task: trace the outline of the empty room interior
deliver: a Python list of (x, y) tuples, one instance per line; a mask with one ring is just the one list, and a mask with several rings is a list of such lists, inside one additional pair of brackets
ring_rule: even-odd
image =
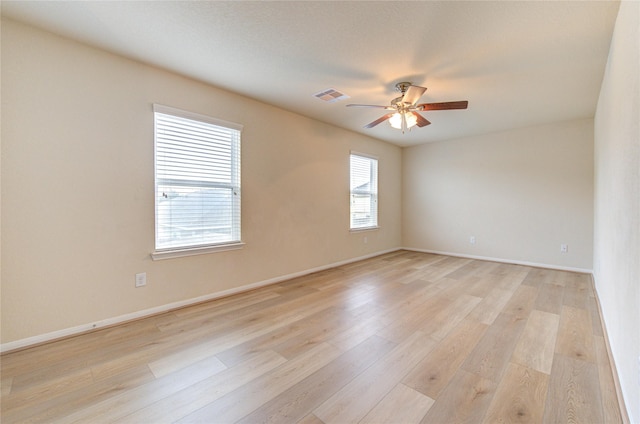
[(517, 422), (640, 423), (640, 1), (467, 2), (425, 1), (142, 2), (1, 1), (1, 422), (414, 423), (482, 423)]

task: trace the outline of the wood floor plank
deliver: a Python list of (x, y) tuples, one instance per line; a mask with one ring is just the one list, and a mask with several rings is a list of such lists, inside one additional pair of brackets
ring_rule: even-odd
[(488, 326), (473, 320), (465, 319), (420, 362), (407, 375), (402, 381), (407, 386), (413, 388), (434, 399), (438, 398), (441, 392), (449, 383), (459, 368), (485, 332)]
[(310, 288), (302, 289), (294, 289), (289, 293), (284, 294), (275, 292), (270, 286), (268, 292), (275, 296), (260, 299), (258, 302), (246, 302), (226, 303), (220, 307), (209, 311), (204, 310), (200, 313), (188, 314), (182, 312), (179, 320), (175, 320), (163, 323), (157, 326), (162, 331), (172, 331), (174, 332), (195, 327), (206, 328), (210, 330), (222, 330), (226, 328), (236, 321), (240, 321), (250, 316), (255, 313), (260, 313), (270, 309), (280, 307), (283, 303), (292, 302), (310, 293), (316, 292), (316, 290)]
[(251, 318), (245, 325), (235, 327), (234, 331), (224, 334), (216, 338), (209, 339), (204, 342), (196, 344), (187, 349), (183, 349), (175, 353), (150, 362), (149, 366), (157, 377), (173, 372), (212, 355), (228, 349), (239, 344), (268, 333), (281, 326), (290, 324), (308, 316), (331, 307), (331, 301), (340, 295), (332, 294), (325, 297), (318, 297), (313, 300), (298, 297), (293, 300), (269, 309), (261, 313), (260, 317)]
[(539, 286), (539, 292), (534, 304), (534, 308), (541, 311), (560, 315), (562, 307), (562, 302), (564, 290), (563, 286), (547, 283), (541, 283)]
[(596, 364), (571, 358), (557, 353), (554, 359), (553, 367), (549, 382), (549, 388), (545, 404), (543, 422), (564, 423), (604, 423), (604, 417), (597, 368)]
[[(410, 314), (411, 310), (420, 309), (421, 305), (428, 301), (433, 300), (438, 296), (442, 289), (435, 284), (426, 280), (418, 279), (404, 286), (407, 291), (403, 294), (399, 291), (383, 292), (373, 304), (378, 316), (386, 320), (387, 324), (395, 323), (399, 316), (398, 311), (406, 315)], [(406, 289), (411, 288), (411, 290)]]
[(563, 301), (563, 305), (583, 309), (587, 308), (587, 303), (590, 293), (590, 286), (580, 274), (575, 274), (566, 278), (565, 283)]
[(568, 357), (589, 362), (596, 363), (596, 360), (590, 313), (586, 310), (563, 305), (560, 321), (556, 345), (556, 352)]
[(595, 298), (589, 297), (587, 301), (587, 309), (590, 314), (592, 326), (592, 334), (595, 336), (604, 337), (603, 327), (600, 318), (599, 307)]
[(557, 270), (552, 274), (552, 275), (550, 283), (555, 285), (559, 285), (563, 287), (565, 287), (567, 279), (569, 279), (573, 273), (567, 271)]
[(513, 315), (517, 319), (522, 320), (526, 320), (532, 309), (539, 291), (539, 287), (520, 285), (515, 291), (513, 295), (506, 304), (502, 311), (504, 313)]
[(310, 414), (305, 417), (296, 423), (299, 424), (324, 424), (322, 421), (313, 414)]
[(443, 340), (450, 332), (454, 328), (471, 312), (482, 299), (478, 297), (463, 294), (447, 306), (441, 311), (423, 321), (420, 327), (420, 331), (424, 332), (437, 340)]
[(471, 259), (467, 259), (450, 257), (445, 257), (444, 259), (431, 265), (430, 267), (424, 269), (423, 273), (421, 274), (421, 278), (430, 281), (436, 281), (461, 268), (472, 261)]
[(505, 313), (501, 313), (495, 321), (487, 330), (483, 336), (461, 366), (461, 368), (469, 372), (476, 373), (484, 378), (497, 382), (502, 378), (503, 373), (507, 366), (517, 342), (524, 328), (526, 321), (515, 316)]
[(412, 252), (410, 253), (416, 253), (410, 257), (416, 261), (414, 268), (423, 269), (431, 266), (448, 258), (446, 255), (433, 254), (430, 253)]
[(312, 412), (325, 423), (352, 423), (357, 422), (363, 418), (406, 374), (413, 367), (435, 346), (436, 342), (421, 332), (415, 332), (387, 355), (339, 390)]
[(466, 288), (465, 293), (471, 296), (475, 296), (483, 298), (487, 297), (491, 292), (497, 288), (513, 292), (513, 290), (509, 290), (510, 284), (500, 284), (503, 276), (490, 272), (486, 273), (486, 274), (474, 279), (470, 279), (470, 283)]
[(236, 422), (265, 403), (269, 401), (337, 358), (341, 352), (336, 348), (326, 343), (322, 343), (297, 357), (286, 362), (272, 371), (247, 383), (181, 419), (175, 422), (201, 422), (205, 423), (216, 422)]
[(63, 422), (66, 416), (101, 402), (112, 397), (119, 392), (136, 388), (154, 380), (153, 375), (145, 365), (129, 370), (124, 374), (119, 374), (103, 380), (95, 381), (92, 385), (81, 387), (69, 392), (55, 392), (51, 398), (36, 398), (18, 406), (14, 409), (9, 410), (4, 407), (0, 408), (3, 423), (23, 423), (27, 422), (42, 423), (50, 423)]
[(333, 361), (285, 391), (240, 420), (238, 424), (295, 422), (302, 419), (323, 402), (336, 392), (336, 388), (341, 388), (391, 350), (395, 344), (379, 337), (373, 336), (341, 355)]
[[(160, 316), (152, 317), (102, 329), (84, 334), (72, 343), (69, 343), (69, 339), (58, 340), (46, 344), (46, 349), (29, 349), (21, 350), (19, 355), (3, 355), (0, 364), (2, 375), (14, 374), (18, 370), (20, 375), (43, 371), (49, 368), (54, 368), (70, 360), (84, 363), (88, 359), (102, 354), (111, 355), (112, 351), (123, 345), (135, 344), (156, 338), (159, 333), (156, 323), (166, 316), (172, 316), (171, 312)], [(28, 367), (33, 364), (38, 364), (38, 368)], [(23, 372), (26, 366), (29, 372)]]
[(468, 372), (460, 368), (450, 382), (424, 417), (421, 423), (425, 424), (436, 423), (462, 423), (474, 424), (480, 422), (485, 414), (495, 393), (496, 385), (493, 381), (483, 378), (477, 374)]
[(1, 393), (2, 399), (4, 399), (10, 394), (12, 390), (13, 379), (14, 378), (11, 377), (7, 378), (2, 378), (0, 382)]
[[(470, 285), (466, 280), (454, 279), (447, 277), (436, 280), (435, 286), (440, 289), (439, 296), (446, 298), (451, 301), (455, 300), (461, 295), (465, 294), (470, 295), (468, 292)], [(480, 295), (475, 297), (481, 297)]]
[(37, 386), (41, 386), (43, 383), (55, 380), (59, 378), (63, 378), (76, 374), (85, 372), (90, 369), (87, 360), (70, 360), (68, 361), (60, 361), (52, 365), (39, 367), (38, 369), (31, 372), (21, 374), (15, 377), (12, 382), (12, 394), (22, 391), (28, 390), (32, 390)]
[(370, 337), (378, 333), (385, 326), (380, 323), (377, 317), (358, 320), (355, 324), (350, 326), (339, 333), (334, 335), (326, 340), (329, 343), (343, 351), (346, 351), (358, 345)]
[[(369, 304), (373, 306), (378, 314), (387, 312), (401, 307), (405, 308), (413, 304), (421, 302), (434, 294), (439, 290), (430, 282), (420, 279), (416, 279), (405, 284), (401, 284), (397, 287), (393, 287), (393, 289), (384, 291), (376, 290), (376, 297)], [(384, 312), (379, 309), (384, 307)]]
[(470, 318), (474, 319), (485, 324), (489, 325), (493, 323), (495, 319), (500, 313), (513, 294), (513, 291), (503, 289), (499, 288), (495, 288), (486, 296), (479, 303), (470, 314)]
[(529, 285), (534, 287), (538, 287), (542, 284), (548, 284), (551, 280), (553, 271), (551, 270), (540, 268), (532, 268), (528, 273), (526, 277), (521, 284), (525, 285)]
[(473, 260), (466, 263), (461, 267), (446, 275), (447, 279), (448, 278), (465, 281), (469, 281), (470, 277), (472, 279), (484, 276), (492, 272), (499, 264), (495, 262), (489, 262), (477, 260)]
[(406, 424), (419, 423), (434, 403), (434, 400), (402, 384), (397, 384), (358, 424), (374, 424), (397, 423), (402, 423)]
[(149, 423), (174, 422), (198, 410), (269, 372), (286, 363), (286, 359), (272, 351), (265, 351), (254, 355), (245, 362), (228, 369), (173, 393), (161, 399), (153, 401), (141, 406), (134, 412), (120, 417), (118, 421), (124, 423)]
[(511, 291), (518, 289), (522, 289), (529, 287), (536, 289), (536, 293), (539, 285), (525, 285), (524, 283), (532, 268), (524, 266), (507, 264), (509, 265), (508, 271), (501, 274), (499, 279), (497, 282), (497, 286), (503, 289)]
[(594, 337), (598, 371), (598, 378), (600, 385), (600, 390), (602, 398), (602, 403), (604, 422), (609, 423), (622, 423), (623, 419), (619, 408), (615, 384), (611, 370), (609, 357), (604, 338), (599, 336)]
[(425, 303), (430, 300), (436, 301), (434, 294), (439, 290), (434, 285), (417, 280), (411, 283), (404, 285), (398, 290), (394, 289), (389, 292), (383, 289), (379, 293), (378, 299), (367, 306), (369, 310), (367, 314), (360, 313), (353, 316), (351, 323), (338, 334), (329, 334), (328, 341), (334, 345), (340, 347), (344, 350), (351, 348), (374, 334), (378, 334), (390, 340), (400, 339), (396, 326), (400, 323), (406, 323), (402, 330), (406, 332), (412, 332), (409, 328), (412, 315), (418, 311), (426, 308)]
[(227, 369), (217, 358), (211, 357), (173, 374), (168, 375), (163, 378), (152, 380), (147, 383), (128, 390), (122, 390), (117, 394), (74, 413), (64, 417), (64, 421), (76, 423), (115, 421), (148, 405), (162, 399), (211, 377)]
[(227, 367), (231, 367), (241, 363), (248, 358), (259, 352), (270, 350), (275, 346), (292, 337), (302, 334), (311, 323), (311, 316), (309, 318), (276, 328), (272, 331), (231, 347), (214, 355), (223, 362)]
[(520, 365), (511, 363), (497, 389), (488, 411), (483, 422), (487, 424), (500, 423), (542, 423), (548, 386), (548, 375)]
[[(453, 301), (437, 294), (436, 296), (427, 296), (411, 303), (404, 304), (385, 313), (381, 318), (389, 323), (386, 327), (378, 332), (379, 335), (390, 340), (398, 342), (408, 337), (419, 329), (427, 318), (443, 311)], [(431, 293), (435, 292), (438, 288), (432, 287)]]
[(286, 339), (275, 345), (272, 349), (286, 358), (291, 359), (313, 348), (317, 344), (325, 341), (336, 333), (340, 332), (352, 322), (352, 317), (347, 313), (341, 310), (332, 308), (315, 315), (311, 318), (306, 320), (309, 323), (302, 332)]
[(83, 368), (67, 375), (60, 376), (53, 379), (43, 380), (41, 384), (33, 385), (26, 389), (20, 390), (16, 390), (12, 387), (11, 393), (3, 399), (2, 409), (8, 411), (20, 406), (34, 399), (46, 400), (58, 396), (62, 393), (74, 391), (78, 389), (90, 386), (93, 382), (91, 370), (87, 368)]
[(0, 358), (0, 420), (5, 424), (32, 422), (59, 423), (87, 423), (238, 422), (299, 422), (311, 424), (338, 422), (409, 422), (442, 423), (465, 422), (619, 422), (621, 416), (592, 279), (586, 274), (400, 250), (284, 281), (272, 285), (20, 351), (3, 354)]
[(528, 319), (524, 330), (517, 344), (512, 357), (512, 362), (522, 365), (546, 374), (550, 374), (555, 350), (556, 340), (560, 318), (559, 315), (533, 310)]
[(178, 321), (176, 320), (170, 320), (157, 326), (162, 330), (169, 328), (173, 325), (181, 325), (187, 322), (184, 318), (203, 317), (211, 317), (224, 314), (258, 303), (280, 297), (280, 294), (270, 290), (250, 291), (229, 296), (218, 299), (214, 302), (205, 302), (176, 310), (174, 314), (182, 319)]

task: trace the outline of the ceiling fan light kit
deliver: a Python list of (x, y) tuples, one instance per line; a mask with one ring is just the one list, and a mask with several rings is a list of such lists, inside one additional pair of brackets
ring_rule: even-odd
[(416, 116), (411, 113), (407, 112), (401, 113), (395, 113), (389, 118), (389, 122), (392, 128), (399, 129), (403, 130), (404, 128), (409, 129), (417, 124), (417, 120)]
[(403, 132), (415, 126), (421, 127), (431, 124), (428, 120), (418, 113), (418, 111), (465, 109), (468, 107), (468, 101), (461, 101), (417, 104), (417, 102), (427, 89), (424, 87), (416, 86), (409, 82), (398, 82), (395, 87), (402, 94), (391, 101), (390, 106), (355, 104), (348, 104), (347, 107), (355, 107), (380, 108), (393, 111), (364, 126), (366, 128), (372, 128), (380, 123), (388, 120), (390, 124), (393, 128), (399, 129)]

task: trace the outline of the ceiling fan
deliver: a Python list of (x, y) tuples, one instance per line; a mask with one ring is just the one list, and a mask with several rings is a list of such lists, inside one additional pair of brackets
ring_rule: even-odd
[(397, 91), (401, 92), (400, 96), (391, 100), (390, 106), (357, 104), (349, 104), (345, 106), (350, 107), (382, 108), (391, 112), (364, 126), (364, 128), (371, 128), (385, 121), (389, 120), (391, 126), (397, 129), (401, 129), (403, 133), (414, 126), (423, 127), (432, 123), (417, 112), (421, 111), (463, 109), (467, 109), (468, 101), (459, 101), (435, 103), (427, 103), (417, 104), (417, 102), (427, 89), (424, 87), (416, 86), (409, 82), (400, 82), (395, 85)]

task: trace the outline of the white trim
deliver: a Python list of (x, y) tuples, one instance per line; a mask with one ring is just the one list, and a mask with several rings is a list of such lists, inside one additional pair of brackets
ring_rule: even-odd
[(578, 268), (528, 262), (455, 253), (407, 247), (397, 247), (309, 269), (265, 280), (226, 290), (151, 308), (99, 321), (18, 340), (6, 343), (0, 345), (0, 354), (84, 333), (98, 329), (116, 325), (204, 302), (255, 289), (313, 273), (397, 251), (404, 250), (497, 262), (585, 273), (593, 275), (592, 270)]
[(398, 247), (365, 255), (293, 273), (226, 290), (151, 308), (99, 321), (18, 340), (0, 345), (0, 353), (4, 353), (84, 333), (98, 329), (116, 325), (196, 304), (220, 298), (266, 286), (320, 271), (367, 259), (403, 249)]
[(634, 421), (629, 419), (632, 415), (631, 410), (626, 408), (625, 398), (627, 398), (623, 389), (620, 383), (618, 370), (615, 361), (611, 347), (607, 329), (601, 304), (598, 293), (595, 273), (591, 273), (592, 286), (600, 323), (606, 348), (607, 356), (613, 377), (615, 390), (619, 409), (622, 416), (622, 422), (627, 424)]
[(371, 231), (380, 229), (380, 227), (378, 226), (372, 226), (368, 227), (362, 227), (350, 228), (349, 232), (355, 233), (360, 232)]
[(358, 152), (359, 151), (350, 150), (350, 155), (355, 155), (360, 156), (371, 159), (379, 160), (379, 157), (375, 155), (366, 153)]
[[(349, 182), (350, 192), (350, 230), (377, 228), (379, 220), (378, 189), (378, 158), (374, 156), (351, 151), (349, 158), (350, 163), (349, 168), (350, 184)], [(358, 190), (351, 185), (354, 183), (354, 158), (360, 158), (356, 161), (367, 162), (369, 170), (368, 174), (369, 190)], [(365, 196), (368, 200), (368, 204), (370, 209), (368, 218), (364, 226), (354, 226), (354, 195), (361, 196)], [(359, 166), (365, 164), (361, 163), (355, 166), (355, 176), (359, 177), (363, 177), (360, 171), (364, 171), (366, 168)]]
[(224, 244), (187, 248), (179, 249), (171, 249), (155, 251), (151, 253), (151, 256), (154, 261), (189, 256), (205, 254), (216, 252), (234, 250), (242, 249), (242, 247), (246, 244), (242, 242), (238, 242), (234, 243)]
[(593, 274), (593, 270), (591, 269), (561, 266), (557, 265), (515, 260), (501, 258), (497, 258), (449, 252), (435, 250), (414, 248), (410, 247), (403, 247), (402, 250), (414, 251), (418, 252), (435, 254), (456, 257), (504, 263), (543, 268), (591, 274)]
[(161, 113), (167, 115), (176, 115), (188, 119), (203, 121), (214, 125), (221, 126), (239, 131), (243, 131), (243, 125), (236, 123), (215, 118), (205, 115), (180, 109), (158, 104), (153, 104), (153, 112)]

